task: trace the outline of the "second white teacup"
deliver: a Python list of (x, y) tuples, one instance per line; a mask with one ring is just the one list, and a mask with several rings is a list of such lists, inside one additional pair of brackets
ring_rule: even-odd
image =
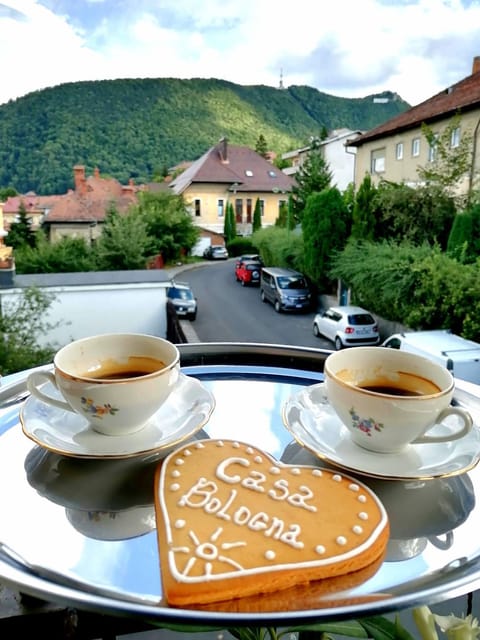
[[(324, 375), (328, 401), (348, 430), (352, 440), (358, 445), (375, 452), (387, 453), (400, 451), (410, 444), (446, 442), (464, 437), (472, 429), (472, 419), (468, 412), (460, 408), (451, 406), (454, 392), (454, 379), (448, 370), (426, 358), (405, 352), (383, 347), (358, 347), (329, 354), (325, 362)], [(426, 433), (452, 415), (457, 415), (461, 424), (457, 429), (445, 429), (442, 434)]]
[[(162, 338), (143, 334), (112, 333), (89, 337), (74, 341), (60, 349), (54, 357), (54, 371), (40, 370), (32, 372), (27, 379), (27, 388), (35, 396), (44, 402), (65, 410), (72, 411), (87, 419), (94, 430), (105, 435), (116, 436), (133, 433), (143, 428), (151, 417), (159, 410), (174, 388), (178, 380), (180, 369), (180, 356), (176, 345)], [(47, 381), (52, 383), (59, 391), (63, 399), (48, 394), (44, 388)]]

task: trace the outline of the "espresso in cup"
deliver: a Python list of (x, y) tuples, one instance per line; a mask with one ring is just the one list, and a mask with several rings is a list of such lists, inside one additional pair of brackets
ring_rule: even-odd
[[(398, 372), (398, 381), (392, 382), (391, 380), (379, 378), (359, 384), (361, 388), (372, 392), (397, 396), (419, 396), (435, 394), (440, 392), (440, 388), (430, 380), (419, 376), (402, 372)], [(342, 378), (342, 374), (340, 371), (337, 377)], [(348, 374), (345, 376), (348, 378)]]
[[(73, 411), (86, 420), (94, 430), (102, 434), (112, 436), (126, 435), (142, 429), (168, 398), (178, 380), (180, 369), (180, 356), (176, 345), (164, 339), (153, 335), (113, 333), (89, 337), (74, 341), (60, 349), (54, 357), (54, 372), (42, 370), (32, 372), (27, 379), (27, 386), (30, 392), (42, 401), (63, 410)], [(46, 382), (50, 382), (61, 393), (61, 398), (55, 397), (44, 388)]]
[[(324, 376), (328, 401), (346, 427), (353, 442), (369, 450), (382, 453), (398, 452), (411, 444), (440, 443), (458, 439), (468, 434), (472, 427), (472, 419), (468, 412), (458, 407), (451, 406), (454, 390), (454, 379), (448, 370), (440, 365), (418, 355), (383, 347), (357, 347), (330, 354), (325, 361)], [(446, 424), (445, 420), (451, 416), (456, 416), (457, 425)], [(440, 426), (435, 432), (430, 433), (431, 428)]]
[(166, 366), (165, 362), (152, 358), (146, 357), (130, 356), (124, 363), (113, 360), (100, 363), (98, 367), (91, 371), (87, 371), (82, 374), (82, 377), (87, 377), (98, 380), (118, 380), (138, 377), (150, 374), (160, 370)]

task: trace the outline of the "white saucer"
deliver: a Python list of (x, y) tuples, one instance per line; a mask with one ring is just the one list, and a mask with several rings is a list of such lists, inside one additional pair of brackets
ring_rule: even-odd
[[(60, 409), (45, 403), (30, 395), (20, 412), (20, 420), (24, 434), (39, 445), (51, 451), (68, 456), (87, 458), (125, 458), (168, 449), (180, 443), (200, 430), (207, 422), (215, 406), (214, 396), (196, 379), (180, 373), (177, 385), (165, 403), (142, 430), (126, 436), (108, 436), (95, 432), (84, 417), (69, 411)], [(50, 395), (59, 394), (50, 382), (45, 387)]]
[[(430, 479), (458, 475), (471, 469), (480, 461), (480, 430), (476, 424), (468, 435), (459, 440), (445, 443), (409, 445), (404, 451), (390, 454), (374, 453), (362, 448), (351, 441), (348, 431), (328, 402), (323, 382), (307, 387), (284, 404), (282, 414), (284, 424), (298, 442), (317, 456), (333, 465), (371, 477), (406, 480), (415, 479)], [(448, 425), (441, 425), (440, 429), (448, 429)]]

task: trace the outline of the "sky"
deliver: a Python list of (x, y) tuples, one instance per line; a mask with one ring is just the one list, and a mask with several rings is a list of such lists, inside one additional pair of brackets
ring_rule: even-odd
[(306, 85), (336, 97), (358, 98), (389, 90), (397, 93), (413, 107), (471, 74), (474, 56), (480, 55), (480, 0), (72, 0), (0, 0), (0, 105), (37, 90), (69, 82), (126, 78), (217, 78), (243, 85), (264, 85), (273, 86)]

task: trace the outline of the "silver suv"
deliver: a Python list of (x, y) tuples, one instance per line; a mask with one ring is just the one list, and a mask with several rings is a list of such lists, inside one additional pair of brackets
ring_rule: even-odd
[(184, 317), (192, 321), (196, 319), (197, 311), (197, 300), (192, 291), (188, 283), (173, 282), (167, 291), (167, 300), (171, 302), (175, 308), (178, 317)]

